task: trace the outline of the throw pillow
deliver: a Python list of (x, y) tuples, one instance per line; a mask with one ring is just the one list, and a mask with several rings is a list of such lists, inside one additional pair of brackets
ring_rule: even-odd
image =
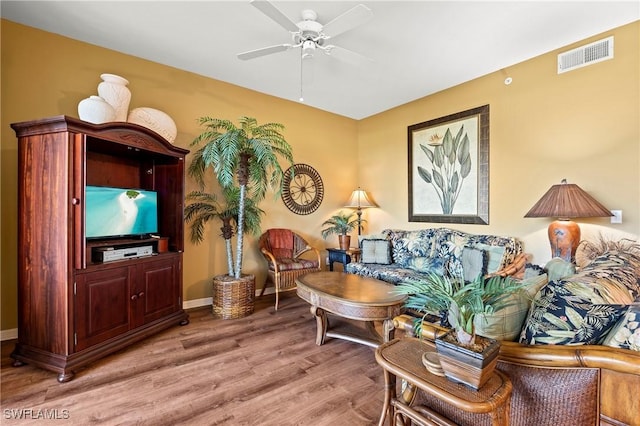
[(623, 299), (611, 303), (623, 303), (630, 304), (640, 296), (640, 280), (637, 279), (640, 274), (640, 256), (629, 248), (629, 251), (621, 250), (610, 250), (596, 257), (587, 265), (580, 270), (575, 276), (581, 282), (588, 284), (603, 297), (608, 297), (607, 293), (615, 293), (614, 297), (619, 297), (624, 294)]
[(602, 344), (608, 346), (619, 348), (628, 349), (636, 351), (640, 351), (640, 302), (629, 306), (627, 311), (620, 319), (607, 335)]
[(447, 276), (462, 280), (464, 279), (464, 274), (462, 260), (462, 251), (466, 245), (467, 239), (466, 234), (462, 234), (456, 231), (445, 229), (447, 228), (441, 228), (436, 245), (433, 252), (432, 257), (441, 259), (444, 263), (444, 268)]
[(557, 257), (550, 260), (545, 266), (548, 276), (548, 281), (553, 281), (560, 280), (575, 274), (576, 270), (575, 265), (561, 258)]
[(358, 247), (362, 249), (362, 241), (365, 240), (390, 240), (383, 234), (367, 234), (365, 235), (359, 235), (358, 238)]
[(392, 242), (392, 249), (393, 261), (404, 267), (408, 267), (410, 260), (415, 257), (429, 257), (432, 255), (435, 229), (429, 229), (410, 231), (382, 231), (389, 234), (389, 238)]
[(522, 280), (523, 291), (511, 294), (506, 300), (507, 306), (490, 314), (477, 315), (474, 324), (476, 333), (482, 336), (507, 341), (514, 341), (519, 337), (521, 331), (532, 301), (537, 292), (547, 283), (547, 275), (543, 274), (530, 277)]
[(520, 343), (529, 344), (562, 344), (569, 345), (598, 344), (615, 324), (626, 310), (626, 305), (600, 304), (593, 304), (590, 299), (573, 293), (561, 282), (551, 282), (541, 289), (533, 303), (520, 337)]
[(379, 239), (375, 240), (371, 239), (364, 239), (361, 243), (361, 263), (382, 264), (391, 264), (390, 243), (387, 239)]
[(505, 256), (505, 246), (493, 246), (485, 244), (475, 244), (475, 248), (483, 250), (487, 252), (488, 259), (487, 262), (487, 269), (486, 273), (490, 274), (495, 272), (502, 268)]
[(464, 247), (462, 251), (462, 260), (461, 258), (465, 282), (474, 281), (479, 275), (483, 276), (486, 275), (486, 265), (487, 255), (486, 251), (468, 247)]

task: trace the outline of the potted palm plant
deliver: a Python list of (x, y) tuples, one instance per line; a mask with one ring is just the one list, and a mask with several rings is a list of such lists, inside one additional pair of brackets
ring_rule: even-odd
[[(188, 199), (194, 202), (185, 208), (185, 220), (191, 222), (191, 238), (196, 244), (204, 240), (204, 224), (213, 219), (219, 219), (223, 221), (222, 235), (225, 240), (228, 270), (227, 274), (214, 277), (214, 291), (216, 284), (227, 287), (235, 282), (248, 283), (247, 298), (251, 298), (249, 312), (253, 311), (253, 297), (255, 293), (255, 276), (242, 274), (244, 237), (247, 230), (259, 234), (262, 211), (257, 206), (265, 197), (267, 190), (272, 189), (278, 197), (282, 190), (282, 180), (285, 170), (293, 165), (292, 149), (281, 133), (285, 126), (279, 123), (268, 123), (259, 125), (254, 117), (240, 117), (238, 126), (229, 120), (205, 116), (199, 119), (199, 123), (205, 130), (193, 140), (191, 146), (201, 146), (194, 154), (188, 169), (189, 175), (197, 181), (201, 190), (190, 193)], [(212, 172), (222, 190), (225, 202), (219, 205), (215, 194), (204, 192), (205, 182), (208, 172)], [(280, 166), (278, 159), (286, 160), (287, 164), (286, 169)], [(235, 234), (236, 240), (235, 258), (232, 245), (232, 238)]]
[[(322, 223), (323, 226), (327, 225), (321, 232), (323, 239), (326, 239), (329, 235), (334, 234), (338, 235), (340, 250), (348, 250), (350, 246), (350, 237), (349, 233), (353, 231), (359, 220), (353, 218), (355, 213), (354, 212), (348, 213), (344, 213), (340, 211)], [(361, 220), (361, 222), (365, 222), (365, 220)]]
[[(185, 221), (191, 222), (190, 239), (194, 244), (200, 244), (204, 239), (205, 225), (212, 220), (218, 220), (223, 223), (220, 229), (221, 235), (225, 241), (225, 247), (227, 258), (228, 275), (235, 277), (233, 260), (232, 239), (236, 233), (239, 210), (239, 188), (225, 188), (223, 192), (223, 202), (219, 201), (217, 195), (198, 190), (191, 191), (186, 198), (190, 203), (185, 208)], [(243, 232), (259, 236), (261, 218), (264, 213), (252, 199), (245, 199)]]
[(422, 320), (415, 323), (418, 333), (425, 316), (445, 312), (452, 330), (436, 339), (436, 346), (444, 374), (452, 380), (466, 384), (475, 389), (479, 389), (488, 379), (495, 368), (500, 345), (497, 340), (476, 336), (474, 323), (479, 315), (490, 314), (511, 304), (510, 295), (521, 290), (522, 286), (519, 282), (509, 277), (495, 276), (486, 279), (480, 275), (472, 281), (466, 283), (463, 278), (444, 276), (429, 272), (424, 279), (408, 279), (397, 285), (394, 291), (408, 295), (405, 307), (423, 314)]

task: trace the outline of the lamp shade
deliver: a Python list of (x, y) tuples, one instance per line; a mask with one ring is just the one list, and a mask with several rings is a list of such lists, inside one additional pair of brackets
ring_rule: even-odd
[(357, 208), (359, 209), (373, 207), (379, 207), (373, 202), (372, 202), (365, 191), (359, 188), (352, 192), (350, 199), (344, 207), (353, 208)]
[(605, 207), (591, 196), (575, 184), (568, 184), (564, 178), (560, 184), (553, 185), (528, 212), (524, 217), (549, 217), (563, 219), (593, 217), (605, 217), (612, 216), (610, 210)]

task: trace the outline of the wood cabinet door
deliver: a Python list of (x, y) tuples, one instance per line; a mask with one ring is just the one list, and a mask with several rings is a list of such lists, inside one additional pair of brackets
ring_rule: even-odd
[(164, 256), (157, 260), (144, 262), (139, 265), (138, 281), (136, 283), (136, 289), (138, 297), (135, 303), (136, 316), (135, 325), (138, 326), (160, 319), (177, 311), (180, 309), (180, 291), (179, 256)]
[(132, 275), (135, 271), (135, 267), (125, 266), (76, 275), (76, 287), (74, 316), (75, 326), (75, 350), (79, 351), (125, 333), (130, 329), (132, 295), (131, 291)]

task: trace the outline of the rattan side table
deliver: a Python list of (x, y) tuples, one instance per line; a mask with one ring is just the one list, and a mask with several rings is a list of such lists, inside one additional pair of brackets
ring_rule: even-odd
[(421, 360), (422, 354), (428, 351), (435, 351), (435, 345), (430, 342), (408, 337), (381, 344), (376, 350), (375, 355), (378, 364), (383, 368), (385, 381), (385, 400), (378, 425), (382, 426), (388, 417), (389, 425), (402, 424), (406, 417), (421, 425), (454, 425), (454, 423), (424, 406), (412, 407), (402, 398), (396, 395), (396, 379), (400, 378), (436, 398), (458, 409), (471, 413), (490, 413), (493, 425), (508, 425), (509, 419), (512, 388), (511, 380), (504, 374), (497, 370), (485, 385), (477, 391), (462, 384), (454, 383), (446, 378), (432, 374), (424, 367)]

